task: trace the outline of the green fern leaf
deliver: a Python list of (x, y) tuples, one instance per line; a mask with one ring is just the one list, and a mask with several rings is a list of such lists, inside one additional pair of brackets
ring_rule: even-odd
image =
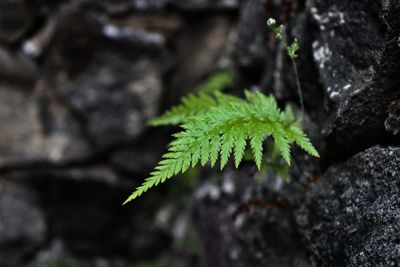
[(220, 92), (227, 87), (231, 86), (233, 83), (233, 74), (230, 72), (221, 72), (213, 75), (199, 88), (199, 92), (197, 95), (191, 94), (182, 98), (181, 104), (173, 107), (162, 115), (158, 117), (154, 118), (149, 121), (149, 125), (153, 126), (170, 125), (177, 125), (187, 121), (192, 116), (199, 113), (207, 112), (209, 108), (216, 106), (222, 103), (227, 103), (233, 101), (237, 101), (239, 98)]
[(231, 154), (234, 143), (234, 139), (233, 132), (232, 128), (222, 134), (221, 141), (221, 149), (220, 162), (220, 166), (221, 170), (223, 169), (228, 161), (229, 157)]
[(288, 128), (288, 135), (292, 141), (294, 141), (298, 146), (311, 155), (315, 157), (319, 157), (319, 154), (312, 144), (310, 140), (304, 133), (301, 129), (296, 126), (292, 126)]
[[(220, 155), (221, 169), (225, 167), (229, 159), (233, 155), (235, 159), (235, 166), (238, 167), (243, 158), (245, 147), (249, 141), (255, 163), (260, 170), (263, 157), (263, 142), (268, 136), (272, 135), (275, 145), (287, 164), (290, 164), (290, 146), (294, 142), (311, 155), (318, 157), (318, 153), (302, 130), (297, 126), (292, 112), (288, 109), (281, 111), (278, 106), (275, 99), (271, 96), (266, 96), (258, 92), (245, 91), (246, 99), (231, 98), (219, 95), (220, 99), (225, 98), (226, 103), (216, 99), (217, 105), (208, 107), (206, 112), (200, 112), (188, 118), (182, 126), (182, 131), (174, 135), (175, 139), (170, 145), (167, 152), (149, 177), (132, 194), (125, 203), (137, 198), (149, 189), (165, 181), (178, 173), (187, 171), (190, 166), (194, 167), (200, 162), (203, 166), (209, 161), (213, 167)], [(185, 106), (194, 101), (192, 97), (184, 102)], [(208, 102), (207, 97), (201, 96)]]
[(262, 160), (263, 154), (263, 145), (264, 135), (259, 131), (255, 131), (257, 132), (254, 132), (250, 139), (250, 144), (253, 154), (256, 165), (259, 170), (261, 167)]
[(209, 93), (220, 92), (224, 89), (233, 85), (234, 77), (233, 73), (229, 71), (224, 71), (222, 72), (218, 72), (212, 75), (200, 86), (199, 90), (203, 92)]
[(239, 126), (235, 132), (234, 152), (235, 163), (235, 167), (238, 168), (241, 161), (242, 161), (244, 154), (247, 142), (247, 135), (246, 130)]

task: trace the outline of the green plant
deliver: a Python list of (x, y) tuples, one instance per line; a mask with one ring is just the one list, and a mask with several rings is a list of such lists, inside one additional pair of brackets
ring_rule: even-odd
[[(183, 130), (174, 135), (175, 139), (169, 146), (168, 152), (164, 156), (155, 169), (142, 185), (137, 188), (125, 202), (126, 203), (138, 197), (151, 188), (165, 181), (173, 176), (187, 171), (189, 167), (194, 167), (199, 163), (203, 166), (209, 161), (213, 167), (220, 158), (220, 169), (224, 168), (228, 161), (229, 157), (233, 154), (236, 169), (243, 158), (245, 148), (249, 143), (253, 158), (258, 168), (260, 168), (263, 155), (263, 142), (268, 136), (272, 137), (281, 155), (289, 166), (290, 164), (290, 147), (294, 142), (311, 155), (318, 157), (318, 153), (298, 125), (290, 108), (286, 108), (284, 111), (280, 110), (273, 96), (266, 96), (259, 92), (245, 91), (245, 99), (237, 98), (224, 102), (219, 100), (218, 105), (210, 104), (207, 112), (200, 112), (187, 118), (182, 125)], [(203, 97), (198, 96), (196, 100), (202, 102)]]
[(177, 125), (183, 122), (191, 116), (203, 112), (207, 112), (209, 108), (225, 103), (239, 100), (239, 98), (227, 94), (223, 94), (221, 91), (227, 87), (231, 86), (233, 83), (233, 73), (225, 71), (223, 72), (219, 72), (213, 75), (208, 79), (204, 83), (199, 89), (200, 93), (198, 95), (190, 94), (182, 98), (181, 104), (173, 107), (162, 115), (149, 121), (150, 126), (173, 125)]
[[(199, 164), (203, 166), (209, 162), (214, 167), (219, 158), (221, 171), (225, 166), (232, 155), (236, 169), (243, 159), (247, 145), (251, 150), (251, 157), (255, 162), (256, 166), (260, 170), (263, 157), (263, 143), (269, 136), (273, 141), (271, 157), (275, 161), (277, 152), (290, 167), (291, 159), (291, 145), (296, 144), (312, 156), (319, 157), (318, 153), (308, 138), (300, 128), (300, 123), (295, 118), (291, 108), (287, 106), (285, 110), (281, 110), (273, 96), (267, 96), (259, 92), (245, 90), (245, 99), (223, 93), (221, 88), (231, 85), (233, 80), (231, 74), (221, 77), (217, 75), (208, 80), (197, 95), (191, 94), (182, 98), (182, 104), (174, 107), (163, 115), (150, 121), (150, 125), (154, 126), (171, 124), (173, 125), (180, 124), (183, 130), (173, 135), (176, 139), (171, 142), (166, 153), (150, 175), (128, 198), (124, 203), (125, 204), (135, 199), (151, 188), (160, 184), (177, 174), (186, 172), (190, 167), (194, 167)], [(270, 19), (266, 24), (274, 30), (276, 37), (280, 40), (285, 40), (283, 25), (276, 26), (276, 21)], [(296, 39), (291, 45), (286, 45), (288, 54), (294, 64), (297, 76), (297, 69), (293, 59), (298, 57), (299, 46)], [(281, 172), (283, 179), (289, 180), (286, 170), (277, 165), (277, 170)], [(303, 110), (303, 104), (299, 82), (297, 77), (301, 105)]]
[(294, 38), (294, 41), (290, 44), (288, 44), (285, 32), (285, 28), (282, 24), (278, 26), (276, 20), (272, 18), (271, 18), (267, 20), (267, 25), (269, 28), (273, 30), (276, 39), (282, 42), (285, 47), (286, 47), (287, 53), (290, 59), (291, 59), (292, 65), (296, 80), (296, 84), (298, 92), (300, 103), (301, 108), (303, 113), (304, 113), (304, 103), (303, 99), (301, 86), (298, 71), (297, 65), (295, 59), (298, 58), (298, 54), (300, 47), (297, 38)]

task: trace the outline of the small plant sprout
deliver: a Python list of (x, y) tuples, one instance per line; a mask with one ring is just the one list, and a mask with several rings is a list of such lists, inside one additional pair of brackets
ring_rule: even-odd
[(294, 42), (287, 47), (288, 54), (291, 59), (296, 59), (298, 57), (299, 47), (298, 41), (296, 37), (294, 41)]
[(271, 18), (267, 20), (267, 25), (274, 33), (276, 39), (281, 41), (284, 46), (286, 47), (287, 53), (291, 60), (293, 68), (295, 74), (297, 90), (298, 90), (299, 100), (302, 112), (304, 113), (304, 103), (301, 86), (298, 71), (297, 65), (295, 59), (299, 57), (298, 53), (300, 49), (299, 43), (297, 38), (295, 38), (293, 42), (290, 44), (287, 43), (287, 39), (285, 33), (285, 27), (282, 25), (277, 26), (276, 20), (272, 18)]

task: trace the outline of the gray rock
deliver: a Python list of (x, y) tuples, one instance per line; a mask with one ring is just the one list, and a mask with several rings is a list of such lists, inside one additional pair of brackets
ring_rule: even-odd
[[(116, 144), (120, 144), (133, 139), (141, 134), (145, 127), (147, 119), (155, 115), (158, 106), (158, 102), (162, 89), (161, 77), (163, 72), (162, 64), (164, 55), (163, 47), (164, 43), (162, 36), (132, 29), (119, 28), (108, 24), (102, 26), (94, 22), (83, 13), (77, 10), (66, 8), (61, 13), (55, 35), (46, 62), (48, 69), (47, 77), (59, 96), (81, 122), (84, 131), (96, 148), (103, 149)], [(75, 40), (70, 44), (69, 40)]]
[(156, 255), (161, 250), (168, 246), (169, 236), (162, 231), (152, 228), (152, 221), (146, 217), (147, 209), (143, 208), (140, 201), (128, 206), (122, 206), (123, 201), (131, 192), (132, 186), (127, 184), (112, 184), (101, 179), (102, 172), (86, 172), (87, 178), (73, 179), (66, 177), (69, 173), (43, 172), (41, 177), (35, 177), (31, 179), (34, 190), (38, 196), (52, 226), (49, 232), (49, 236), (52, 240), (61, 242), (64, 251), (77, 259), (84, 257), (99, 258), (111, 255), (122, 255), (139, 260)]
[(129, 11), (136, 10), (142, 11), (155, 10), (160, 10), (166, 7), (169, 0), (117, 0), (119, 1), (111, 0), (99, 0), (101, 1), (93, 0), (72, 0), (75, 2), (85, 7), (91, 7), (89, 8), (99, 9), (106, 12), (106, 13), (114, 15), (115, 14), (125, 13)]
[(312, 185), (307, 195), (303, 206), (297, 213), (297, 220), (315, 266), (400, 266), (400, 242), (399, 238), (400, 226), (400, 149), (391, 147), (373, 147), (355, 156), (343, 163), (332, 167), (324, 174), (322, 178)]
[(238, 8), (239, 6), (239, 0), (188, 0), (184, 1), (178, 0), (169, 0), (170, 4), (177, 7), (187, 11), (216, 10), (233, 10)]
[(229, 10), (236, 10), (239, 6), (239, 0), (184, 0), (186, 1), (178, 0), (117, 0), (119, 1), (111, 0), (102, 0), (98, 1), (94, 0), (72, 0), (81, 5), (86, 7), (90, 7), (96, 9), (100, 9), (105, 12), (112, 15), (124, 13), (134, 10), (139, 11), (157, 11), (162, 10), (168, 7), (171, 7), (185, 11), (205, 11), (216, 10), (220, 11)]
[[(262, 0), (250, 0), (245, 5), (241, 11), (238, 31), (237, 42), (234, 54), (238, 67), (254, 70), (262, 68), (266, 60), (267, 51), (266, 42), (267, 38), (266, 17), (264, 13), (264, 4)], [(262, 70), (258, 70), (260, 73)]]
[(191, 17), (186, 20), (187, 25), (185, 30), (176, 41), (177, 50), (176, 57), (176, 67), (175, 72), (172, 78), (171, 85), (167, 97), (174, 97), (175, 99), (168, 99), (166, 104), (177, 103), (181, 96), (193, 91), (202, 81), (209, 74), (216, 70), (216, 63), (221, 56), (225, 48), (230, 33), (233, 27), (233, 21), (228, 17), (219, 14), (215, 15), (211, 15), (213, 14), (199, 18), (195, 16)]
[(63, 266), (68, 267), (124, 267), (131, 266), (121, 259), (115, 258), (100, 257), (80, 259), (71, 255), (65, 248), (61, 240), (56, 240), (51, 243), (49, 247), (40, 251), (32, 262), (29, 263), (23, 266), (26, 267), (59, 267)]
[(0, 166), (24, 164), (32, 163), (42, 161), (49, 161), (55, 163), (59, 163), (87, 156), (90, 151), (88, 144), (81, 134), (79, 127), (65, 108), (45, 89), (47, 88), (42, 82), (38, 82), (36, 88), (32, 89), (30, 85), (11, 83), (0, 83), (0, 119), (3, 122), (0, 127)]
[(392, 102), (400, 97), (400, 77), (396, 74), (400, 66), (400, 54), (397, 44), (398, 33), (397, 26), (400, 21), (400, 3), (394, 0), (376, 1), (365, 1), (361, 0), (351, 1), (324, 1), (316, 0), (310, 10), (311, 17), (318, 29), (316, 40), (312, 44), (314, 58), (324, 90), (326, 103), (325, 108), (328, 115), (323, 132), (327, 138), (331, 156), (338, 158), (343, 155), (350, 155), (384, 140), (389, 134), (385, 131), (384, 122), (388, 115), (387, 111)]
[(0, 255), (0, 266), (7, 267), (12, 267), (21, 266), (25, 257), (36, 251), (44, 242), (46, 237), (46, 225), (43, 212), (37, 204), (37, 200), (30, 190), (24, 186), (4, 180), (0, 180)]
[(14, 42), (21, 38), (24, 33), (31, 27), (37, 12), (36, 11), (33, 2), (35, 1), (17, 0), (4, 0), (0, 2), (0, 41), (9, 44)]
[(255, 181), (249, 174), (249, 168), (244, 168), (239, 172), (228, 171), (223, 175), (223, 179), (220, 185), (208, 183), (202, 185), (194, 192), (194, 212), (193, 218), (201, 240), (205, 248), (205, 257), (207, 261), (207, 266), (231, 267), (264, 266), (291, 267), (298, 266), (308, 266), (308, 262), (301, 238), (297, 230), (293, 214), (293, 207), (283, 195), (275, 193), (260, 182)]

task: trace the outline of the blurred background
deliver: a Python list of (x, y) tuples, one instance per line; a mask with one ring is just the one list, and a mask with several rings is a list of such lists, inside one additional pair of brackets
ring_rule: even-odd
[[(302, 201), (307, 185), (319, 178), (320, 170), (386, 137), (376, 133), (383, 130), (370, 123), (360, 132), (352, 131), (354, 113), (344, 113), (350, 94), (373, 78), (376, 51), (382, 51), (382, 26), (376, 27), (375, 12), (385, 11), (384, 6), (377, 7), (369, 1), (351, 5), (343, 1), (263, 0), (0, 0), (0, 267), (191, 267), (310, 266), (309, 253), (296, 225), (294, 213)], [(284, 46), (278, 43), (265, 23), (270, 16), (288, 26), (288, 39), (298, 38), (301, 47), (298, 65), (307, 114), (302, 114), (304, 127), (323, 156), (321, 163), (294, 149), (295, 163), (288, 171), (293, 183), (283, 184), (280, 171), (255, 173), (255, 165), (245, 163), (235, 172), (231, 166), (221, 173), (209, 168), (195, 169), (147, 193), (139, 199), (125, 206), (121, 204), (150, 172), (160, 158), (177, 127), (149, 127), (146, 122), (178, 103), (181, 97), (197, 90), (211, 76), (222, 71), (233, 73), (232, 83), (225, 91), (241, 96), (244, 88), (257, 89), (274, 95), (280, 104), (291, 104), (297, 113), (301, 113), (294, 74)], [(357, 14), (359, 20), (352, 20), (347, 14)], [(326, 153), (323, 135), (331, 149)]]

